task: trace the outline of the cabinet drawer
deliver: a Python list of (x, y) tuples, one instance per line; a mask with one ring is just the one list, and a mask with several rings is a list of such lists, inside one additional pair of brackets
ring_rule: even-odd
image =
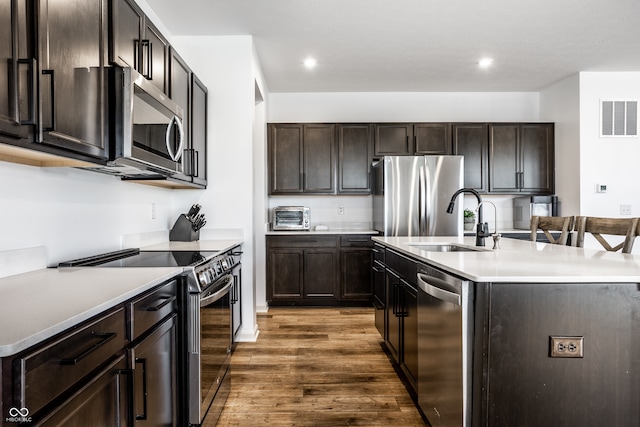
[(124, 307), (66, 334), (50, 344), (13, 361), (13, 390), (19, 407), (27, 407), (32, 414), (36, 412), (86, 376), (109, 360), (117, 353), (123, 349), (125, 342), (125, 318)]
[(343, 247), (373, 247), (373, 243), (369, 235), (344, 235), (340, 237), (340, 245)]
[(131, 333), (131, 340), (132, 342), (163, 319), (172, 313), (177, 311), (177, 281), (173, 280), (146, 294), (130, 303), (132, 324)]
[(387, 268), (394, 270), (399, 276), (409, 283), (415, 286), (417, 281), (417, 264), (415, 261), (396, 252), (391, 250), (387, 250), (385, 259)]
[(385, 262), (385, 247), (379, 244), (375, 243), (374, 242), (373, 249), (373, 259), (378, 262), (384, 266)]
[(330, 247), (336, 247), (337, 243), (337, 236), (316, 236), (310, 235), (308, 236), (271, 236), (267, 237), (267, 245), (271, 248), (307, 248)]

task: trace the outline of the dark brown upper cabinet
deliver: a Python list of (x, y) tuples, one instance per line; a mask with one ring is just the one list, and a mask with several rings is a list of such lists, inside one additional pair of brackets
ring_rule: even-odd
[(372, 129), (371, 124), (337, 124), (338, 140), (338, 193), (348, 194), (370, 194), (371, 190), (370, 171), (372, 156)]
[(482, 193), (486, 193), (488, 190), (488, 126), (484, 123), (454, 123), (452, 126), (452, 154), (464, 156), (464, 188), (472, 188)]
[(0, 89), (0, 138), (12, 141), (33, 141), (33, 127), (27, 125), (36, 125), (36, 83), (34, 77), (37, 65), (35, 57), (34, 46), (33, 13), (27, 10), (27, 4), (32, 4), (26, 0), (14, 0), (0, 2)]
[(421, 155), (444, 155), (451, 154), (451, 123), (421, 123), (419, 124), (414, 124), (414, 154)]
[(268, 135), (270, 194), (319, 193), (317, 194), (335, 193), (335, 164), (336, 160), (335, 145), (335, 124), (270, 124)]
[(168, 80), (167, 75), (169, 60), (169, 44), (166, 39), (146, 16), (133, 0), (112, 0), (112, 11), (111, 34), (112, 42), (110, 46), (110, 61), (123, 67), (132, 67), (161, 90), (168, 95)]
[(40, 97), (40, 120), (36, 141), (104, 160), (108, 157), (108, 79), (107, 73), (108, 9), (106, 0), (99, 1), (71, 0), (63, 2), (48, 0), (36, 1), (38, 25), (38, 74)]
[(538, 123), (524, 124), (515, 123), (511, 124), (489, 124), (489, 162), (490, 174), (489, 178), (490, 192), (497, 193), (553, 194), (554, 190), (554, 125), (550, 123)]
[(392, 155), (444, 155), (451, 154), (451, 123), (379, 123), (374, 125), (375, 130), (374, 135), (374, 156), (378, 157)]
[(374, 125), (374, 156), (399, 155), (412, 155), (414, 151), (413, 144), (413, 125), (405, 123), (379, 123)]
[(188, 173), (192, 178), (192, 182), (200, 186), (205, 187), (208, 181), (207, 168), (207, 159), (208, 137), (207, 127), (208, 125), (208, 90), (204, 84), (192, 72), (191, 76), (192, 82), (191, 112), (190, 116), (191, 124), (190, 128), (191, 130), (191, 168)]

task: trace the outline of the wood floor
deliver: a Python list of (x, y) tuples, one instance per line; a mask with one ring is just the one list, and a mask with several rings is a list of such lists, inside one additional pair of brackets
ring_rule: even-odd
[(412, 400), (381, 346), (381, 338), (374, 325), (374, 310), (369, 308), (271, 308), (268, 314), (257, 314), (260, 335), (256, 343), (239, 343), (231, 359), (231, 392), (218, 422), (217, 427), (236, 426), (307, 426), (311, 427), (360, 426), (426, 426)]

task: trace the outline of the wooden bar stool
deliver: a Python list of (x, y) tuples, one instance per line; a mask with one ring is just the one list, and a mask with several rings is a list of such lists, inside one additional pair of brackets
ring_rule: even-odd
[[(591, 233), (602, 246), (608, 251), (616, 252), (622, 248), (622, 253), (630, 253), (637, 235), (639, 218), (600, 218), (596, 217), (578, 216), (576, 222), (576, 229), (577, 233), (576, 244), (577, 247), (584, 247), (584, 241), (585, 233)], [(624, 241), (615, 246), (611, 246), (602, 235), (606, 235), (625, 236)]]
[[(574, 217), (572, 216), (563, 217), (543, 216), (532, 216), (530, 225), (531, 229), (530, 241), (537, 241), (538, 230), (542, 231), (551, 244), (567, 245), (569, 235), (573, 229), (574, 223)], [(556, 240), (551, 233), (553, 231), (562, 233), (560, 235)]]

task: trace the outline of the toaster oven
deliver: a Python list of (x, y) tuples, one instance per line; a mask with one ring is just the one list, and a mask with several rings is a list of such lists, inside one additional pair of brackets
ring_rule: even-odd
[(272, 224), (273, 230), (310, 230), (310, 211), (309, 207), (297, 206), (279, 206), (274, 208), (273, 207)]

